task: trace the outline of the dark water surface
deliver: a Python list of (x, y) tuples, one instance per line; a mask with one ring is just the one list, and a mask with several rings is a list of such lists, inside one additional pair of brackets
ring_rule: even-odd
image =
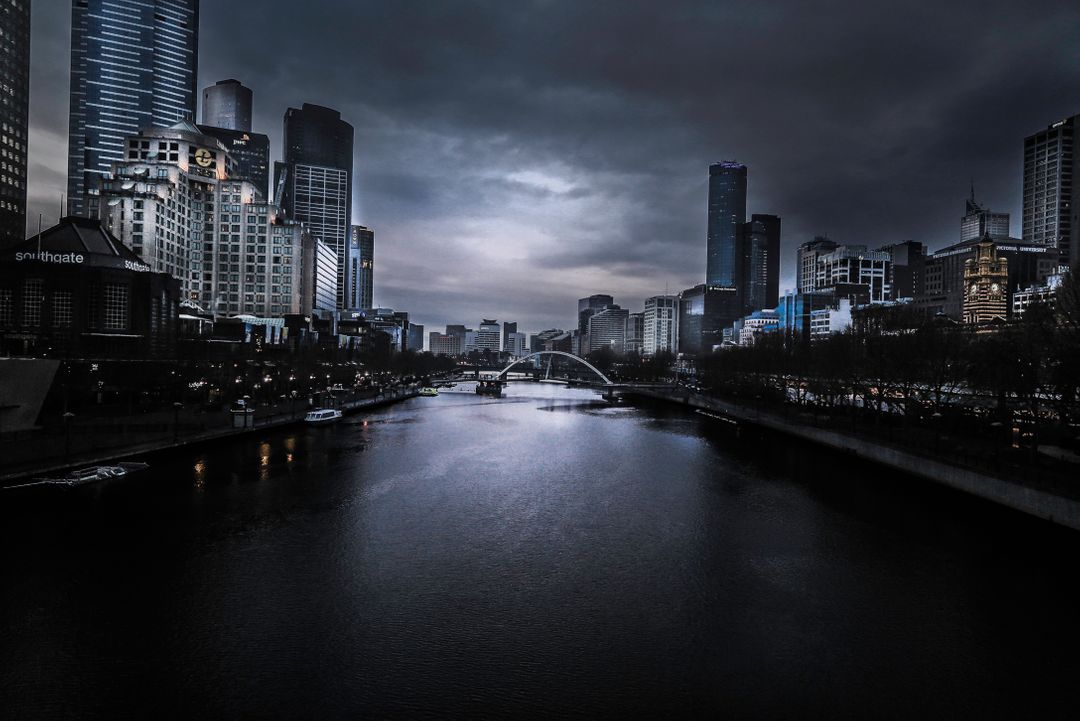
[(1074, 718), (1080, 675), (1080, 535), (976, 500), (784, 439), (740, 439), (710, 419), (663, 407), (610, 407), (588, 392), (522, 384), (501, 401), (465, 394), (416, 399), (327, 428), (306, 428), (154, 456), (148, 476), (25, 502), (1, 496), (0, 716), (7, 718), (378, 718), (547, 716), (785, 718)]

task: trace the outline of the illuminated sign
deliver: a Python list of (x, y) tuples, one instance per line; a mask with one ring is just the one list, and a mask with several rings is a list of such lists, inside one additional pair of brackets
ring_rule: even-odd
[(81, 264), (85, 262), (85, 256), (77, 253), (55, 253), (43, 250), (36, 252), (18, 252), (14, 255), (16, 261), (38, 260), (44, 262), (66, 264)]

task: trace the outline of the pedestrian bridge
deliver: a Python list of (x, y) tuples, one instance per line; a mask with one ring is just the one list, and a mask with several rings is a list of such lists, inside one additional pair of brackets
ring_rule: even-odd
[(573, 360), (585, 366), (597, 376), (605, 386), (611, 386), (615, 385), (611, 380), (598, 369), (586, 360), (578, 356), (568, 353), (560, 351), (540, 351), (528, 355), (514, 361), (501, 371), (494, 376), (492, 380), (498, 380), (505, 379), (507, 374), (514, 366), (536, 358), (546, 356), (551, 357), (562, 356)]

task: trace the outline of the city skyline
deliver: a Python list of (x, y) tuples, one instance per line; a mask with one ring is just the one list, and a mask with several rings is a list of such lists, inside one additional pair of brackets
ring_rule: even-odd
[[(604, 291), (635, 312), (647, 297), (703, 282), (708, 163), (731, 157), (749, 166), (748, 205), (784, 218), (780, 289), (794, 287), (794, 247), (824, 232), (838, 242), (876, 247), (913, 237), (935, 250), (951, 243), (972, 177), (986, 206), (1020, 218), (1022, 138), (1080, 110), (1067, 100), (1080, 85), (1080, 67), (1072, 54), (1080, 13), (1062, 2), (1037, 17), (1003, 3), (980, 6), (980, 36), (961, 50), (953, 38), (971, 22), (969, 8), (936, 9), (932, 17), (903, 10), (887, 30), (864, 20), (877, 10), (860, 5), (833, 16), (801, 17), (802, 9), (757, 9), (750, 16), (688, 7), (659, 16), (640, 7), (611, 15), (598, 8), (517, 9), (474, 6), (448, 16), (438, 8), (338, 7), (326, 14), (270, 3), (237, 34), (220, 6), (202, 8), (198, 89), (235, 77), (255, 91), (254, 130), (269, 134), (274, 152), (280, 147), (280, 115), (307, 101), (336, 108), (356, 129), (354, 221), (377, 229), (380, 237), (376, 304), (407, 309), (430, 328), (492, 314), (515, 318), (528, 330), (571, 325), (574, 298)], [(29, 225), (39, 213), (55, 217), (65, 182), (70, 3), (36, 2), (33, 9)], [(791, 48), (714, 79), (699, 68), (731, 66), (747, 39), (742, 30), (773, 34)], [(274, 58), (266, 41), (277, 24), (329, 36), (297, 57)], [(362, 23), (374, 43), (348, 43), (347, 27)], [(731, 27), (722, 49), (697, 27)], [(319, 72), (333, 62), (349, 65), (350, 73)], [(647, 32), (656, 41), (644, 52), (634, 39)], [(756, 95), (763, 102), (731, 104), (724, 99)], [(876, 27), (856, 38), (846, 32), (852, 27)], [(1001, 105), (1001, 98), (1023, 98), (1024, 102)], [(910, 58), (898, 73), (895, 57)]]

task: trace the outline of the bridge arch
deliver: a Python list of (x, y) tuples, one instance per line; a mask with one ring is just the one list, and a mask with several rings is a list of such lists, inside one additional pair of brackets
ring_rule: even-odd
[(570, 353), (559, 351), (539, 351), (520, 358), (514, 361), (496, 375), (495, 378), (504, 378), (510, 369), (516, 365), (537, 357), (546, 356), (561, 356), (569, 358), (578, 362), (584, 365), (599, 377), (605, 385), (613, 385), (613, 382), (598, 369), (586, 360)]

